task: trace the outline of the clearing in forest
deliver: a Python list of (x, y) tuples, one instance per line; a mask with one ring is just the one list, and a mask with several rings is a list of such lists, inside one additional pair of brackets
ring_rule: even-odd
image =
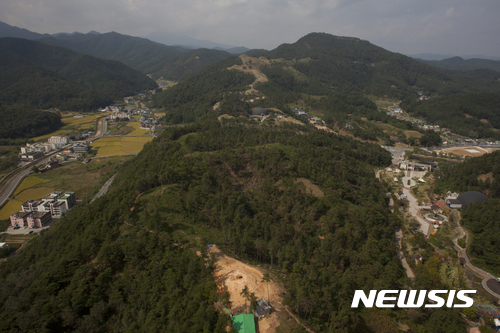
[[(249, 302), (240, 294), (246, 285), (250, 294), (255, 293), (257, 299), (265, 298), (273, 308), (272, 313), (267, 315), (262, 319), (258, 321), (259, 332), (264, 333), (273, 333), (283, 320), (279, 317), (286, 315), (285, 320), (289, 317), (281, 303), (285, 289), (272, 280), (268, 284), (262, 281), (264, 273), (259, 268), (253, 267), (242, 262), (227, 256), (223, 253), (214, 245), (208, 249), (209, 254), (214, 254), (215, 258), (215, 271), (214, 276), (218, 289), (218, 293), (221, 297), (225, 291), (229, 292), (231, 305), (225, 304), (233, 315), (248, 313), (247, 309)], [(269, 288), (269, 300), (268, 297), (268, 286)]]

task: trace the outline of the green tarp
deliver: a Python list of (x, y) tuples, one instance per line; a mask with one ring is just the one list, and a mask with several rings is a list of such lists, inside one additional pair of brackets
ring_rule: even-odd
[(252, 314), (241, 314), (232, 317), (233, 325), (237, 332), (240, 333), (254, 333), (256, 332), (255, 328), (255, 324), (254, 315)]

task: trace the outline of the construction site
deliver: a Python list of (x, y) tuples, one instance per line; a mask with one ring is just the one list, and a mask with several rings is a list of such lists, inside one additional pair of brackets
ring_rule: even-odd
[[(282, 303), (285, 288), (271, 278), (268, 282), (262, 281), (265, 273), (261, 268), (249, 265), (225, 255), (216, 245), (210, 245), (207, 249), (208, 255), (213, 255), (215, 259), (215, 265), (214, 278), (217, 285), (217, 294), (221, 299), (226, 291), (229, 295), (229, 303), (221, 304), (221, 309), (229, 314), (232, 318), (233, 325), (239, 333), (249, 333), (257, 331), (261, 333), (274, 333), (279, 326), (286, 328), (290, 328), (300, 324), (296, 318)], [(257, 300), (257, 307), (254, 311), (250, 311), (250, 304), (243, 291), (246, 287), (247, 293), (254, 293)]]

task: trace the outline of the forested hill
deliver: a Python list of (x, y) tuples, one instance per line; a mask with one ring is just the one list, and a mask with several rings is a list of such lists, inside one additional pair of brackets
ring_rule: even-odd
[(16, 105), (30, 108), (57, 108), (67, 110), (89, 110), (104, 106), (116, 99), (120, 99), (124, 96), (137, 93), (146, 89), (153, 89), (157, 87), (156, 83), (141, 73), (130, 68), (119, 62), (99, 59), (87, 55), (79, 54), (69, 50), (29, 40), (12, 38), (0, 38), (0, 102), (6, 105)]
[(467, 160), (462, 163), (452, 166), (445, 164), (440, 165), (440, 169), (435, 189), (437, 193), (449, 191), (461, 193), (467, 191), (478, 191), (492, 198), (500, 199), (500, 150), (495, 152), (478, 157), (472, 158)]
[[(285, 276), (286, 303), (317, 332), (336, 330), (355, 332), (366, 326), (364, 312), (349, 308), (355, 289), (399, 289), (402, 270), (394, 248), (394, 225), (384, 192), (373, 171), (374, 165), (384, 166), (391, 162), (389, 153), (379, 147), (296, 124), (276, 125), (235, 118), (220, 121), (210, 113), (191, 125), (170, 128), (160, 137), (147, 144), (142, 152), (120, 171), (108, 194), (89, 205), (81, 204), (37, 238), (21, 253), (0, 266), (0, 330), (69, 331), (78, 330), (111, 331), (200, 332), (225, 332), (229, 317), (214, 310), (213, 305), (216, 301), (215, 284), (211, 276), (212, 265), (205, 265), (202, 257), (195, 256), (196, 249), (204, 255), (207, 242), (224, 243), (223, 251), (257, 263), (273, 263), (275, 273)], [(319, 189), (311, 192), (311, 183)]]
[(228, 52), (217, 50), (209, 50), (205, 49), (191, 50), (177, 46), (169, 46), (154, 42), (147, 39), (125, 35), (114, 32), (100, 34), (73, 34), (69, 35), (63, 34), (39, 39), (39, 41), (51, 45), (63, 47), (79, 53), (85, 53), (99, 58), (119, 61), (145, 74), (152, 74), (154, 78), (164, 77), (165, 79), (179, 81), (199, 71), (205, 67), (231, 56)]
[[(497, 77), (478, 72), (467, 76), (434, 68), (402, 55), (390, 52), (360, 39), (315, 33), (306, 36), (293, 44), (284, 44), (271, 51), (263, 51), (229, 58), (209, 67), (157, 96), (155, 103), (167, 111), (167, 120), (175, 123), (193, 121), (194, 117), (210, 111), (220, 103), (248, 111), (254, 106), (277, 108), (284, 111), (297, 107), (315, 112), (330, 126), (364, 140), (393, 144), (395, 140), (387, 133), (369, 121), (373, 120), (388, 123), (402, 131), (419, 129), (413, 127), (411, 123), (397, 120), (377, 110), (377, 106), (366, 96), (382, 98), (404, 98), (403, 108), (417, 116), (422, 116), (435, 123), (466, 135), (471, 133), (478, 137), (495, 137), (499, 134), (493, 129), (498, 128), (495, 101), (499, 99), (500, 83)], [(432, 97), (429, 101), (417, 102), (419, 92)], [(245, 99), (225, 92), (247, 91)], [(255, 82), (250, 90), (250, 84)]]
[(445, 164), (440, 165), (440, 171), (437, 180), (437, 184), (436, 191), (443, 192), (447, 190), (456, 191), (460, 193), (467, 191), (477, 191), (483, 193), (488, 196), (490, 200), (467, 206), (462, 212), (463, 224), (470, 232), (468, 251), (474, 265), (481, 267), (494, 274), (500, 277), (500, 249), (498, 245), (500, 242), (500, 221), (498, 217), (500, 213), (500, 150), (492, 153), (484, 155), (480, 157), (472, 158), (452, 167)]

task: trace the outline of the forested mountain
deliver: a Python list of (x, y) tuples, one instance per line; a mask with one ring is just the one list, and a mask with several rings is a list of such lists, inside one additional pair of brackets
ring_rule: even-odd
[(170, 80), (180, 81), (189, 77), (199, 72), (206, 67), (228, 58), (233, 55), (225, 51), (205, 49), (196, 49), (181, 54), (171, 58), (159, 65), (154, 70), (154, 77), (163, 77)]
[(179, 81), (197, 72), (206, 67), (232, 55), (225, 51), (203, 49), (191, 50), (177, 46), (169, 46), (151, 41), (147, 39), (124, 35), (114, 32), (101, 34), (95, 34), (91, 33), (85, 34), (59, 35), (40, 39), (42, 43), (63, 47), (81, 53), (104, 59), (120, 61), (130, 67), (147, 74), (152, 74), (154, 78), (164, 77), (165, 79)]
[(418, 59), (417, 60), (423, 63), (430, 65), (434, 67), (451, 70), (466, 71), (480, 69), (488, 69), (498, 71), (500, 72), (500, 61), (491, 60), (487, 59), (479, 59), (475, 58), (466, 60), (460, 57), (453, 57), (451, 58), (445, 59), (438, 61), (435, 60), (433, 61)]
[(34, 40), (45, 37), (50, 35), (45, 35), (33, 32), (26, 29), (20, 28), (13, 26), (7, 24), (3, 22), (0, 22), (0, 38), (7, 37), (21, 38), (25, 39)]
[[(295, 60), (293, 67), (300, 72), (317, 79), (333, 89), (350, 92), (355, 91), (382, 96), (386, 95), (401, 98), (407, 96), (415, 95), (418, 90), (429, 94), (442, 95), (478, 91), (500, 92), (500, 86), (498, 82), (492, 84), (453, 73), (445, 72), (423, 64), (409, 57), (388, 51), (361, 39), (349, 37), (340, 37), (322, 33), (312, 33), (300, 39), (295, 44), (284, 44), (271, 51), (259, 54), (272, 59)], [(310, 61), (297, 61), (301, 59), (310, 59)]]
[(60, 35), (39, 39), (39, 41), (47, 44), (66, 48), (78, 53), (88, 54), (94, 57), (111, 60), (119, 61), (130, 67), (140, 71), (146, 74), (153, 73), (159, 69), (168, 59), (179, 55), (189, 50), (179, 47), (167, 46), (159, 43), (153, 42), (148, 39), (124, 35), (114, 32), (108, 32), (110, 33), (96, 34), (91, 33), (85, 34)]
[(87, 55), (79, 54), (69, 50), (34, 41), (12, 38), (1, 38), (0, 43), (0, 101), (5, 105), (15, 105), (30, 108), (57, 108), (67, 110), (89, 110), (104, 106), (124, 96), (137, 93), (145, 89), (153, 89), (157, 87), (155, 82), (139, 72), (132, 69), (119, 62), (99, 59)]
[[(466, 135), (473, 134), (477, 137), (497, 137), (496, 106), (500, 90), (499, 75), (484, 72), (480, 70), (464, 74), (437, 69), (405, 56), (387, 51), (360, 39), (314, 33), (306, 36), (293, 44), (284, 44), (271, 51), (256, 51), (251, 53), (251, 58), (244, 56), (215, 65), (184, 82), (161, 93), (156, 99), (157, 105), (168, 109), (167, 118), (177, 122), (183, 121), (198, 108), (195, 99), (205, 99), (205, 104), (199, 114), (206, 112), (217, 103), (228, 98), (221, 95), (225, 85), (214, 78), (220, 75), (230, 76), (227, 71), (230, 67), (234, 80), (257, 69), (266, 78), (254, 84), (252, 92), (239, 107), (250, 109), (254, 106), (275, 107), (285, 111), (295, 107), (301, 107), (318, 112), (329, 125), (347, 132), (364, 140), (393, 142), (390, 135), (368, 121), (374, 120), (388, 123), (402, 130), (415, 130), (410, 123), (396, 120), (377, 110), (377, 106), (365, 95), (405, 98), (403, 105), (405, 110), (426, 118), (430, 121)], [(179, 109), (176, 101), (194, 86), (214, 90), (209, 101), (204, 94), (190, 96), (190, 106), (184, 105)], [(417, 102), (418, 92), (422, 92), (433, 97), (430, 101)], [(250, 83), (246, 80), (241, 82), (240, 90)], [(252, 96), (257, 98), (258, 102), (250, 103)]]

